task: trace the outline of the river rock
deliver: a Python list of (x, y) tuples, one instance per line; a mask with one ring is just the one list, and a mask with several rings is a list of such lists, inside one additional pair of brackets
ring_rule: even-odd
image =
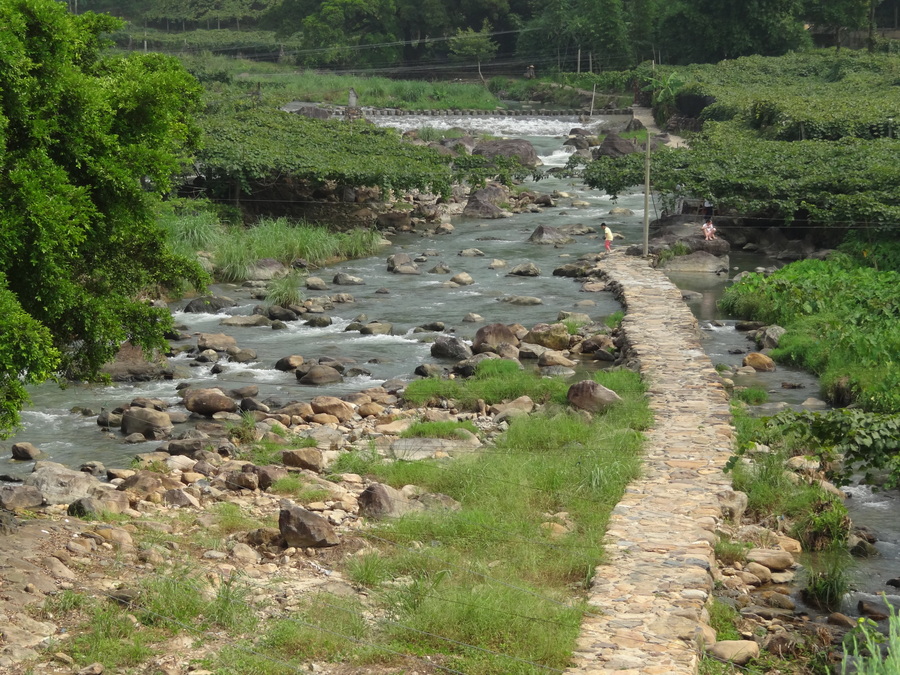
[(297, 371), (298, 380), (300, 384), (314, 386), (332, 383), (343, 382), (343, 377), (337, 369), (331, 366), (321, 365), (312, 365), (307, 372), (301, 374), (301, 371)]
[(540, 276), (541, 272), (540, 268), (532, 262), (526, 262), (514, 267), (509, 271), (508, 275), (512, 276), (535, 277)]
[(190, 411), (204, 416), (211, 417), (216, 413), (221, 412), (227, 412), (232, 413), (238, 410), (237, 403), (232, 399), (224, 394), (220, 389), (214, 388), (206, 388), (202, 389), (189, 389), (185, 390), (183, 399), (185, 407)]
[(337, 285), (364, 285), (365, 282), (359, 277), (348, 274), (349, 273), (340, 272), (334, 276), (333, 283)]
[(859, 600), (857, 607), (858, 612), (862, 615), (875, 621), (884, 621), (890, 616), (890, 612), (887, 606), (882, 603), (864, 600)]
[(239, 327), (271, 327), (273, 323), (271, 319), (261, 314), (255, 314), (246, 316), (242, 315), (229, 317), (220, 321), (220, 325), (224, 326)]
[(557, 276), (575, 278), (585, 276), (593, 266), (592, 264), (586, 261), (575, 263), (567, 263), (554, 269), (552, 273), (553, 276)]
[(729, 260), (728, 256), (724, 256), (718, 257), (704, 251), (696, 251), (689, 254), (676, 257), (666, 262), (665, 267), (666, 272), (685, 273), (705, 273), (716, 274), (729, 269)]
[(599, 412), (622, 400), (615, 392), (592, 380), (583, 380), (570, 386), (567, 392), (567, 400), (574, 407), (591, 412)]
[(479, 328), (475, 335), (472, 346), (472, 353), (496, 352), (498, 347), (502, 344), (509, 344), (515, 346), (519, 345), (519, 340), (510, 328), (504, 324), (500, 323), (492, 323)]
[(550, 226), (540, 225), (532, 232), (527, 241), (531, 243), (546, 245), (561, 245), (570, 243), (574, 241), (572, 237), (566, 234), (559, 229)]
[(514, 305), (525, 306), (531, 306), (543, 304), (543, 302), (540, 298), (529, 296), (512, 295), (510, 296), (504, 296), (498, 299), (499, 301)]
[(308, 447), (289, 450), (285, 450), (282, 454), (282, 462), (287, 466), (296, 467), (313, 471), (319, 473), (324, 469), (326, 465), (322, 451), (315, 447)]
[(619, 134), (610, 132), (606, 135), (600, 145), (592, 149), (591, 155), (595, 159), (602, 157), (619, 157), (633, 153), (638, 151), (636, 144), (631, 140), (623, 138)]
[(402, 252), (401, 252), (390, 255), (387, 259), (387, 271), (391, 272), (395, 272), (398, 267), (405, 266), (410, 266), (417, 269), (417, 265), (413, 258), (408, 253)]
[(138, 433), (151, 440), (157, 440), (167, 437), (172, 431), (174, 427), (168, 413), (153, 409), (132, 407), (123, 413), (121, 421), (121, 429), (123, 434), (127, 435)]
[(717, 642), (709, 648), (709, 653), (719, 660), (728, 663), (732, 663), (739, 666), (743, 666), (753, 659), (758, 657), (760, 652), (760, 647), (755, 641), (747, 640), (726, 640)]
[(432, 344), (430, 349), (431, 355), (437, 358), (444, 358), (456, 360), (464, 360), (472, 357), (473, 353), (472, 349), (458, 337), (446, 335), (439, 335)]
[(468, 248), (460, 251), (457, 255), (463, 257), (482, 257), (486, 254), (480, 250), (476, 248)]
[(154, 471), (140, 470), (127, 478), (117, 486), (118, 490), (130, 493), (136, 497), (147, 500), (152, 494), (157, 494), (161, 495), (166, 491), (172, 489), (179, 489), (184, 486), (179, 481)]
[(498, 140), (479, 140), (472, 151), (473, 155), (482, 155), (489, 159), (498, 157), (515, 158), (523, 166), (533, 169), (542, 164), (531, 142), (523, 139), (500, 139)]
[(750, 367), (759, 372), (772, 372), (776, 370), (775, 362), (767, 355), (757, 352), (751, 352), (744, 357), (741, 365)]
[(450, 274), (452, 271), (448, 265), (444, 263), (440, 263), (436, 265), (431, 269), (427, 273), (434, 274)]
[(450, 282), (457, 285), (461, 286), (465, 286), (474, 284), (474, 280), (471, 275), (465, 272), (461, 272), (451, 277)]
[(349, 403), (333, 396), (318, 396), (309, 401), (314, 413), (323, 413), (331, 415), (337, 418), (341, 422), (346, 422), (354, 418), (356, 413), (354, 407)]
[(789, 552), (775, 549), (765, 549), (755, 548), (748, 551), (746, 557), (749, 562), (755, 562), (767, 568), (773, 572), (781, 572), (791, 567), (794, 563), (793, 557)]
[(22, 461), (30, 461), (36, 459), (42, 455), (42, 452), (30, 442), (19, 442), (13, 444), (11, 448), (11, 455), (12, 459)]
[(334, 546), (340, 543), (340, 538), (327, 520), (318, 515), (285, 501), (282, 505), (279, 515), (279, 530), (284, 540), (286, 546), (300, 548), (318, 548)]
[(231, 349), (237, 349), (237, 342), (235, 338), (223, 333), (199, 333), (197, 342), (199, 350), (203, 351), (209, 349), (219, 352), (225, 352)]
[(219, 312), (223, 309), (236, 306), (236, 302), (230, 298), (222, 296), (203, 296), (205, 297), (196, 298), (190, 301), (185, 307), (183, 311), (190, 313), (209, 313), (214, 314)]
[(569, 359), (561, 352), (552, 350), (548, 350), (543, 352), (538, 359), (538, 366), (542, 367), (563, 366), (561, 367), (571, 368), (575, 366), (577, 363)]
[(330, 316), (323, 314), (318, 314), (310, 316), (303, 324), (312, 327), (328, 327), (334, 322)]
[(363, 335), (392, 335), (393, 326), (391, 323), (374, 321), (368, 323), (360, 328), (359, 332)]
[(560, 351), (568, 348), (569, 342), (569, 335), (567, 327), (561, 323), (548, 324), (544, 323), (539, 323), (530, 329), (521, 341), (524, 343), (530, 343), (539, 345), (554, 350)]
[(786, 333), (786, 329), (777, 325), (770, 325), (759, 330), (757, 334), (757, 341), (765, 349), (773, 349), (778, 347), (781, 337)]
[(311, 276), (306, 279), (305, 285), (308, 290), (317, 291), (325, 291), (329, 289), (326, 283), (321, 277)]
[(390, 486), (378, 483), (373, 483), (360, 494), (358, 501), (360, 514), (374, 519), (397, 517), (413, 511), (421, 510), (421, 505), (409, 499), (400, 491)]
[(156, 380), (171, 376), (173, 371), (164, 356), (154, 352), (148, 357), (141, 348), (126, 342), (119, 349), (113, 360), (103, 365), (101, 369), (102, 373), (109, 376), (113, 382), (139, 382)]
[(0, 508), (12, 511), (22, 509), (30, 509), (42, 505), (44, 500), (43, 494), (36, 486), (28, 485), (4, 485), (0, 487)]
[(24, 485), (37, 488), (41, 493), (46, 504), (68, 504), (82, 497), (93, 496), (95, 490), (101, 489), (101, 483), (94, 477), (86, 473), (72, 470), (60, 464), (52, 462), (38, 461), (35, 465), (34, 471), (24, 479)]

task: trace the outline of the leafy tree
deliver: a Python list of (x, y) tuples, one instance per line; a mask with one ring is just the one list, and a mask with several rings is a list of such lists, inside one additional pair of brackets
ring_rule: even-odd
[(302, 62), (309, 64), (318, 63), (345, 66), (382, 66), (395, 63), (399, 58), (397, 11), (394, 0), (324, 0), (316, 12), (303, 20), (302, 31), (303, 42), (309, 52), (301, 56)]
[(865, 27), (868, 20), (872, 0), (807, 0), (803, 9), (803, 17), (816, 26), (829, 29), (833, 32), (835, 45), (840, 48), (840, 34), (843, 29), (859, 29)]
[(477, 64), (479, 77), (483, 83), (484, 79), (481, 70), (481, 61), (490, 60), (495, 56), (499, 45), (491, 39), (492, 28), (490, 23), (485, 18), (481, 30), (476, 32), (472, 28), (458, 29), (456, 34), (450, 41), (450, 52), (457, 60), (470, 62), (474, 60)]
[(175, 60), (155, 54), (135, 54), (126, 58), (107, 58), (100, 35), (119, 28), (119, 20), (98, 14), (69, 15), (64, 4), (49, 0), (0, 0), (0, 133), (0, 358), (0, 429), (8, 430), (17, 422), (17, 411), (27, 398), (23, 386), (60, 372), (70, 377), (92, 378), (127, 339), (147, 350), (165, 346), (164, 333), (171, 324), (169, 312), (138, 300), (138, 294), (153, 285), (171, 283), (183, 278), (201, 286), (204, 275), (197, 265), (170, 253), (154, 217), (150, 192), (164, 192), (199, 135), (192, 120), (199, 101), (198, 85)]

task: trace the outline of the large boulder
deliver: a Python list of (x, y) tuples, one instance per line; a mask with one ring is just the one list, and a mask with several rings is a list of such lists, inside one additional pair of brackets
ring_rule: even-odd
[(398, 517), (412, 511), (421, 510), (421, 505), (407, 498), (404, 493), (390, 486), (378, 483), (374, 483), (366, 488), (359, 496), (358, 501), (360, 513), (365, 516), (372, 518)]
[(283, 502), (279, 515), (279, 530), (286, 545), (290, 547), (305, 548), (310, 547), (315, 548), (335, 546), (341, 542), (334, 529), (327, 520), (320, 516), (288, 502)]
[(592, 150), (592, 155), (594, 159), (605, 156), (610, 157), (619, 157), (637, 152), (638, 148), (632, 140), (625, 139), (615, 133), (608, 133), (601, 144)]
[(542, 164), (531, 142), (523, 139), (503, 139), (499, 140), (484, 140), (477, 142), (471, 154), (477, 154), (492, 159), (496, 157), (515, 158), (525, 167), (534, 168)]
[(500, 323), (492, 323), (479, 328), (475, 335), (472, 346), (473, 353), (496, 352), (498, 347), (502, 344), (509, 344), (515, 346), (519, 345), (519, 340), (513, 331), (507, 325)]
[(504, 209), (510, 201), (509, 191), (505, 186), (497, 185), (490, 185), (471, 192), (466, 206), (463, 211), (464, 216), (476, 218), (501, 218), (507, 215)]
[(167, 437), (174, 428), (170, 417), (168, 413), (149, 408), (131, 407), (122, 414), (121, 427), (122, 433), (127, 436), (133, 433), (138, 433), (151, 440), (157, 440)]
[(508, 275), (512, 276), (535, 277), (540, 276), (541, 272), (540, 268), (532, 262), (526, 262), (513, 267), (508, 273)]
[(591, 412), (599, 412), (621, 401), (620, 397), (613, 391), (592, 380), (583, 380), (572, 385), (567, 392), (567, 399), (571, 405), (577, 408)]
[(677, 256), (666, 262), (665, 267), (666, 272), (687, 273), (707, 273), (716, 274), (729, 271), (729, 256), (716, 256), (704, 251), (696, 251), (687, 255)]
[(68, 504), (82, 497), (92, 496), (96, 490), (101, 489), (101, 483), (94, 477), (87, 473), (70, 469), (60, 464), (51, 462), (37, 462), (34, 471), (25, 478), (24, 485), (36, 488), (40, 491), (46, 504)]
[(561, 323), (549, 324), (541, 323), (536, 325), (523, 337), (522, 342), (536, 344), (549, 349), (558, 350), (568, 349), (570, 336), (567, 327)]
[(203, 296), (205, 297), (196, 298), (190, 301), (186, 306), (183, 311), (190, 313), (217, 313), (223, 309), (233, 307), (237, 304), (234, 300), (226, 297), (216, 296)]
[(267, 281), (279, 278), (288, 274), (288, 268), (278, 260), (273, 258), (264, 258), (256, 261), (249, 266), (247, 272), (247, 280)]
[(161, 495), (168, 490), (184, 488), (184, 485), (179, 481), (157, 472), (146, 470), (139, 470), (127, 478), (117, 486), (118, 490), (131, 494), (142, 499), (147, 499), (150, 495), (157, 494)]
[(211, 416), (218, 412), (236, 412), (238, 409), (238, 405), (233, 399), (226, 395), (221, 390), (214, 388), (205, 388), (203, 389), (187, 389), (184, 394), (184, 405), (189, 411), (206, 416)]
[(109, 376), (112, 381), (119, 382), (150, 381), (171, 377), (173, 372), (165, 357), (157, 353), (147, 356), (141, 348), (126, 342), (120, 348), (113, 360), (103, 365), (101, 369), (102, 373)]
[(343, 377), (339, 371), (334, 367), (323, 365), (313, 365), (309, 370), (304, 373), (298, 370), (297, 372), (299, 384), (317, 386), (332, 383), (343, 382)]
[(226, 352), (230, 349), (235, 350), (239, 347), (235, 338), (229, 335), (222, 333), (199, 333), (197, 343), (200, 351), (211, 349), (220, 352)]
[(437, 358), (444, 358), (456, 360), (470, 359), (473, 355), (472, 349), (458, 337), (446, 335), (440, 335), (435, 340), (431, 347), (431, 355)]
[(43, 504), (43, 495), (37, 487), (30, 485), (5, 485), (0, 487), (0, 508), (6, 509), (12, 511), (20, 509), (28, 509), (39, 506)]
[(575, 240), (573, 238), (559, 229), (551, 226), (539, 225), (528, 238), (528, 242), (545, 245), (560, 245), (570, 243)]

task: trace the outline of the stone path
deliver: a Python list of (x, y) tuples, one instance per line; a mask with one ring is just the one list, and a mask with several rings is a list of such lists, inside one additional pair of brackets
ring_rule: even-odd
[(711, 644), (715, 639), (704, 608), (714, 585), (712, 579), (714, 530), (721, 514), (717, 493), (731, 485), (722, 468), (731, 453), (733, 432), (727, 397), (715, 369), (701, 347), (697, 322), (681, 297), (680, 291), (659, 271), (650, 268), (646, 260), (614, 252), (598, 265), (627, 312), (623, 322), (631, 361), (638, 365), (647, 383), (656, 426), (648, 431), (643, 477), (631, 485), (612, 515), (607, 534), (607, 562), (596, 569), (589, 600), (592, 612), (583, 623), (569, 675), (661, 675), (697, 673), (700, 643)]
[[(637, 119), (649, 130), (651, 134), (660, 134), (662, 132), (657, 125), (653, 116), (651, 108), (636, 106), (632, 106), (633, 116)], [(672, 134), (669, 134), (669, 141), (665, 144), (670, 147), (687, 147), (687, 143), (683, 137)]]

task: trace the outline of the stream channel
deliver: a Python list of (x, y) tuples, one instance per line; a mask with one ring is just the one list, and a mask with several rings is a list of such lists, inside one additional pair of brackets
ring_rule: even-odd
[[(185, 333), (224, 333), (235, 336), (240, 347), (257, 350), (257, 362), (219, 364), (223, 371), (213, 375), (210, 364), (195, 364), (190, 356), (173, 357), (173, 365), (189, 366), (191, 386), (231, 389), (253, 384), (259, 387), (259, 400), (307, 400), (322, 394), (339, 396), (377, 385), (391, 378), (411, 379), (416, 365), (433, 361), (426, 333), (412, 332), (416, 326), (440, 320), (459, 337), (471, 339), (481, 324), (461, 321), (470, 311), (482, 315), (486, 322), (533, 324), (554, 321), (561, 310), (586, 312), (597, 322), (621, 308), (608, 292), (585, 293), (574, 279), (552, 276), (553, 269), (584, 254), (600, 252), (603, 241), (595, 234), (577, 237), (574, 243), (558, 248), (526, 242), (537, 225), (560, 226), (582, 224), (596, 228), (602, 220), (623, 237), (613, 244), (620, 248), (642, 241), (643, 195), (639, 190), (612, 203), (610, 198), (573, 181), (550, 176), (527, 187), (538, 192), (564, 191), (571, 197), (556, 199), (557, 207), (497, 220), (454, 219), (452, 235), (405, 234), (392, 237), (392, 244), (373, 256), (314, 271), (331, 286), (327, 293), (351, 292), (355, 302), (334, 305), (330, 327), (314, 328), (290, 321), (285, 331), (261, 327), (225, 327), (218, 324), (227, 314), (194, 314), (181, 311), (188, 299), (171, 304), (176, 321)], [(63, 389), (51, 383), (31, 388), (32, 404), (22, 414), (23, 424), (0, 456), (0, 481), (24, 477), (34, 464), (9, 459), (8, 445), (22, 440), (36, 444), (48, 459), (76, 468), (88, 460), (126, 468), (135, 454), (154, 450), (160, 443), (125, 444), (120, 433), (105, 434), (96, 423), (96, 414), (141, 396), (164, 399), (178, 409), (177, 380), (108, 385), (73, 384)], [(900, 496), (895, 492), (874, 492), (864, 486), (852, 486), (847, 502), (854, 524), (870, 527), (877, 535), (879, 556), (858, 562), (854, 575), (856, 591), (845, 599), (844, 612), (854, 615), (858, 599), (878, 599), (887, 579), (900, 576)], [(574, 118), (476, 117), (431, 117), (405, 116), (377, 121), (401, 129), (463, 127), (471, 132), (530, 139), (547, 168), (565, 165), (570, 149), (562, 145), (570, 128), (584, 125)], [(753, 347), (716, 306), (728, 281), (724, 276), (692, 274), (671, 277), (679, 288), (701, 293), (688, 302), (701, 324), (706, 351), (715, 364), (740, 365), (742, 354)], [(347, 378), (343, 383), (313, 388), (299, 385), (294, 374), (274, 370), (274, 362), (293, 353), (309, 358), (342, 357), (354, 359), (365, 374)], [(819, 396), (816, 377), (781, 365), (776, 372), (734, 377), (738, 386), (761, 386), (770, 393), (770, 409), (784, 404), (799, 409), (807, 398)], [(398, 250), (415, 256), (428, 250), (432, 253), (418, 277), (387, 273), (385, 259)], [(262, 302), (251, 297), (251, 290), (235, 285), (215, 285), (210, 292), (232, 298), (239, 304), (229, 310), (232, 315), (249, 314)], [(366, 336), (343, 329), (360, 315), (394, 324), (392, 335)], [(736, 252), (731, 255), (731, 275), (776, 263), (756, 255)], [(442, 261), (455, 273), (467, 272), (476, 280), (472, 286), (445, 288), (450, 275), (426, 273)], [(543, 272), (537, 277), (507, 277), (508, 268), (531, 260)], [(338, 270), (363, 278), (365, 286), (335, 286), (330, 282)], [(512, 295), (539, 297), (543, 304), (524, 307), (500, 301)], [(485, 252), (483, 257), (460, 257), (458, 252), (473, 247)], [(631, 209), (629, 215), (609, 215), (612, 205)], [(507, 261), (507, 268), (488, 269), (494, 257)], [(890, 603), (900, 607), (900, 595), (887, 596)], [(782, 389), (781, 382), (790, 382), (803, 388)]]

